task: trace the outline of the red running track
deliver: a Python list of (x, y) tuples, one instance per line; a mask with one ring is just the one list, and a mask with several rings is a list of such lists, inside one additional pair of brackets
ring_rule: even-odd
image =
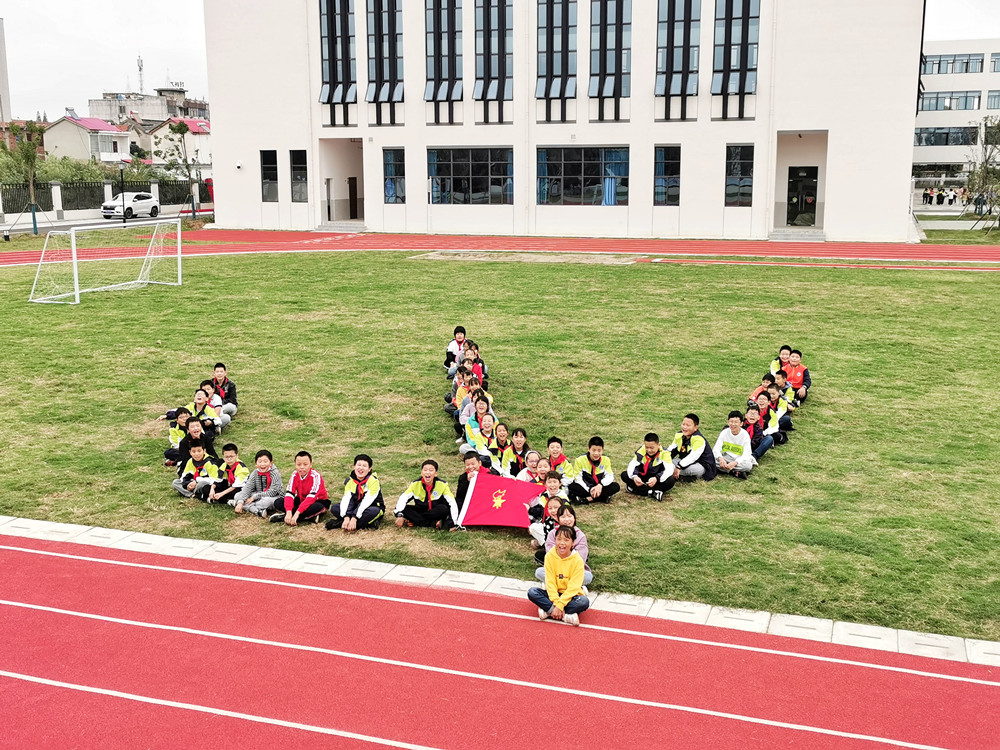
[[(185, 239), (216, 244), (188, 245), (182, 250), (185, 256), (213, 254), (260, 252), (300, 252), (394, 250), (417, 252), (433, 251), (603, 253), (649, 256), (682, 256), (695, 263), (721, 262), (700, 259), (715, 256), (758, 258), (798, 258), (844, 260), (1000, 263), (1000, 246), (970, 246), (872, 243), (818, 243), (749, 241), (564, 238), (391, 234), (328, 234), (312, 232), (275, 232), (240, 230), (197, 230), (184, 233)], [(107, 248), (82, 252), (82, 259), (98, 259), (104, 257), (136, 257), (144, 254), (144, 250), (135, 248)], [(0, 252), (0, 265), (38, 264), (39, 251)], [(854, 264), (830, 264), (839, 267), (859, 267)], [(974, 269), (996, 271), (1000, 267)]]
[(0, 536), (0, 616), (6, 643), (0, 659), (0, 714), (6, 745), (18, 747), (335, 747), (532, 748), (552, 742), (575, 748), (707, 747), (728, 749), (789, 747), (828, 748), (880, 747), (983, 748), (996, 741), (996, 707), (1000, 701), (1000, 669), (593, 611), (583, 614), (583, 628), (538, 622), (529, 602), (499, 596), (283, 571)]

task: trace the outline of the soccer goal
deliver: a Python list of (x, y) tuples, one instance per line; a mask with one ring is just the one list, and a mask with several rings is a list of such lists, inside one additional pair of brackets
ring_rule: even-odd
[(29, 300), (35, 302), (79, 304), (81, 293), (138, 288), (151, 284), (181, 285), (182, 281), (181, 250), (181, 224), (179, 219), (173, 219), (109, 226), (75, 227), (65, 231), (51, 231), (47, 235)]

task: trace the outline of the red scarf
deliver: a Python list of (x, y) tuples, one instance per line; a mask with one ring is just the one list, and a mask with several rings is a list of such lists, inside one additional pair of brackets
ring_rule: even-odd
[(261, 472), (258, 468), (257, 472), (261, 477), (266, 477), (264, 490), (266, 491), (269, 490), (272, 482), (272, 477), (269, 469), (267, 472)]
[(589, 454), (587, 454), (587, 458), (592, 468), (592, 476), (595, 484), (599, 483), (598, 476), (598, 470), (600, 467), (600, 460), (595, 464), (591, 458)]
[(426, 499), (428, 506), (428, 511), (432, 509), (433, 495), (433, 489), (436, 483), (436, 480), (433, 480), (429, 486), (421, 479), (421, 483), (424, 488), (426, 495)]
[(654, 455), (650, 456), (648, 454), (644, 454), (643, 459), (643, 466), (641, 472), (644, 476), (647, 473), (649, 465), (660, 453), (660, 450), (658, 450)]
[(213, 383), (220, 398), (224, 400), (225, 398), (225, 385), (230, 382), (227, 376), (221, 383), (213, 378)]

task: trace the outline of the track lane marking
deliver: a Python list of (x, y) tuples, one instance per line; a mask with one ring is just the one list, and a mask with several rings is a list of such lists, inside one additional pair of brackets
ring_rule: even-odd
[[(430, 601), (408, 599), (400, 597), (339, 589), (277, 580), (203, 571), (77, 555), (5, 545), (0, 545), (0, 551), (10, 551), (127, 567), (276, 586), (351, 597), (480, 614), (511, 619), (537, 621), (537, 616), (519, 614)], [(722, 642), (583, 623), (580, 628), (668, 641), (793, 658), (826, 663), (858, 667), (928, 678), (994, 687), (1000, 687), (1000, 682), (893, 666), (819, 655)]]
[[(661, 709), (809, 733), (921, 750), (947, 750), (942, 747), (862, 734), (682, 705), (622, 696), (492, 675), (453, 669), (308, 645), (283, 642), (114, 617), (0, 599), (0, 605), (129, 626), (243, 643), (250, 643), (270, 647), (314, 653), (353, 660), (526, 688), (629, 705)], [(16, 674), (0, 670), (0, 676)], [(418, 747), (405, 745), (395, 745), (399, 747)]]
[(0, 677), (4, 677), (48, 686), (107, 696), (149, 704), (181, 709), (242, 720), (357, 740), (374, 744), (407, 750), (442, 750), (438, 748), (382, 738), (347, 731), (233, 711), (214, 707), (169, 700), (109, 689), (60, 681), (26, 674), (0, 670)]

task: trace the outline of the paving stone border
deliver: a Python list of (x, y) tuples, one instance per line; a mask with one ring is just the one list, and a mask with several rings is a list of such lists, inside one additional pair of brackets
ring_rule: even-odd
[[(181, 538), (72, 524), (0, 516), (0, 535), (74, 543), (116, 549), (277, 569), (396, 582), (417, 586), (444, 587), (491, 593), (524, 599), (529, 588), (538, 582), (463, 572), (328, 556), (273, 548)], [(677, 601), (615, 593), (602, 593), (591, 591), (592, 609), (726, 628), (990, 666), (1000, 667), (1000, 642), (924, 633), (796, 615), (713, 606), (705, 603)]]

